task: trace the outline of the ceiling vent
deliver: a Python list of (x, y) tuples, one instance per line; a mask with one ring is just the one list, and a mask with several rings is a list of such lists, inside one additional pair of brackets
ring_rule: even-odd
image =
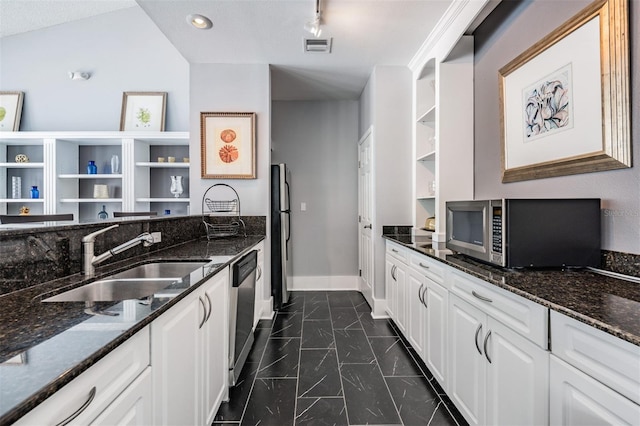
[(325, 39), (315, 38), (309, 38), (311, 39), (304, 38), (304, 53), (331, 53), (332, 38)]

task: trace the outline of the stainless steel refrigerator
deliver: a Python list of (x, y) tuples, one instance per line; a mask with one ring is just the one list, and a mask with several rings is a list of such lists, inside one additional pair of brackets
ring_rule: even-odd
[(278, 310), (288, 301), (289, 295), (288, 289), (291, 285), (292, 271), (291, 226), (290, 186), (291, 174), (285, 164), (276, 164), (271, 166), (271, 273), (271, 290), (273, 298), (274, 310)]

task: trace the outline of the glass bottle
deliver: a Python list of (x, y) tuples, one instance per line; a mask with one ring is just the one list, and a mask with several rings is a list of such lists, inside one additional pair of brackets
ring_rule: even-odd
[(111, 173), (114, 174), (118, 174), (119, 172), (119, 164), (120, 164), (118, 155), (112, 155), (111, 160)]
[(104, 220), (108, 218), (108, 214), (106, 211), (106, 206), (104, 205), (102, 205), (102, 209), (98, 214), (98, 218), (102, 220)]
[(170, 176), (171, 180), (170, 192), (177, 198), (183, 193), (182, 176)]
[(87, 173), (90, 174), (97, 174), (97, 167), (94, 160), (90, 160), (87, 166)]
[(30, 192), (31, 198), (34, 199), (38, 199), (39, 197), (39, 191), (37, 186), (32, 186)]

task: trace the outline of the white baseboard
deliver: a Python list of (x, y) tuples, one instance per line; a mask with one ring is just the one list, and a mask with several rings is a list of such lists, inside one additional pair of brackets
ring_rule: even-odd
[(389, 317), (386, 311), (387, 305), (387, 299), (377, 299), (373, 296), (372, 312), (371, 314), (374, 319), (378, 319), (389, 318)]
[(290, 287), (289, 290), (296, 291), (319, 291), (342, 290), (359, 290), (358, 280), (359, 276), (294, 276)]
[(262, 303), (263, 304), (260, 319), (268, 320), (273, 319), (275, 312), (274, 314), (273, 307), (273, 297), (271, 297), (267, 300), (263, 300)]

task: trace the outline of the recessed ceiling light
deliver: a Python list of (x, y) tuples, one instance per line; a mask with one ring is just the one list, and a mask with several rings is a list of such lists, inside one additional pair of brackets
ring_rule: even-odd
[(201, 29), (208, 29), (212, 27), (212, 21), (208, 18), (205, 16), (198, 14), (191, 14), (187, 16), (187, 20), (190, 24), (196, 28)]

